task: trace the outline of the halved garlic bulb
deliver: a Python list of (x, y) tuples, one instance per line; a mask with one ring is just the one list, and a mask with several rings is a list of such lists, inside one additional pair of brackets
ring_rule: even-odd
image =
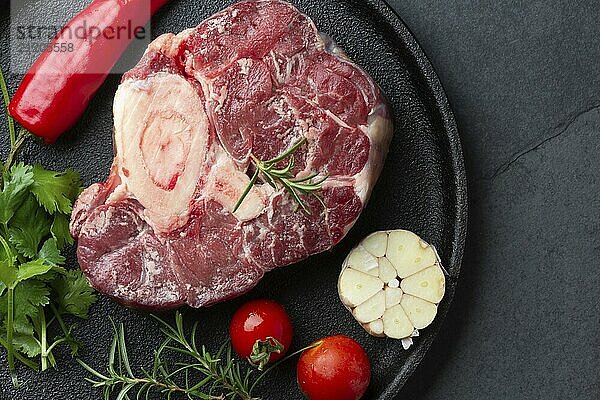
[(340, 299), (366, 331), (375, 336), (386, 336), (392, 338), (401, 339), (405, 348), (412, 344), (412, 337), (418, 336), (418, 329), (423, 329), (432, 323), (437, 313), (437, 305), (443, 297), (445, 290), (445, 278), (440, 259), (434, 247), (422, 240), (418, 235), (406, 230), (377, 231), (362, 240), (360, 244), (351, 251), (344, 262), (338, 282), (338, 290)]

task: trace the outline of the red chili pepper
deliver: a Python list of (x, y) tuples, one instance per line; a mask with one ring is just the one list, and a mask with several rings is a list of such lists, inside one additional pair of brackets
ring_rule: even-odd
[[(22, 81), (9, 106), (10, 114), (25, 128), (34, 134), (41, 137), (48, 143), (52, 143), (65, 131), (72, 127), (84, 112), (89, 102), (106, 78), (118, 59), (134, 37), (142, 35), (142, 27), (148, 22), (148, 18), (169, 0), (94, 0), (89, 6), (67, 23), (29, 70)], [(61, 48), (60, 43), (64, 43), (66, 52), (54, 51), (56, 43)]]

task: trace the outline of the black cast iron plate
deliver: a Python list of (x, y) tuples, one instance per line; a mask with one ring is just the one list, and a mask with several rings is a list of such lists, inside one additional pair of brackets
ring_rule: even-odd
[[(465, 173), (456, 125), (445, 95), (433, 69), (412, 35), (393, 10), (378, 0), (295, 0), (295, 4), (315, 21), (319, 29), (329, 35), (378, 82), (386, 95), (395, 117), (395, 132), (389, 155), (370, 202), (357, 223), (342, 243), (329, 252), (314, 256), (302, 262), (267, 274), (256, 288), (240, 298), (205, 309), (186, 311), (187, 320), (201, 320), (199, 340), (214, 349), (227, 338), (227, 327), (230, 316), (241, 303), (253, 298), (266, 297), (274, 299), (286, 306), (295, 326), (294, 347), (298, 348), (325, 335), (342, 333), (353, 337), (365, 347), (372, 362), (373, 377), (366, 399), (392, 399), (416, 367), (434, 339), (450, 305), (459, 274), (465, 236), (467, 207)], [(446, 294), (433, 325), (422, 331), (411, 350), (403, 350), (400, 341), (370, 337), (354, 320), (338, 299), (336, 285), (341, 263), (348, 251), (362, 238), (374, 230), (404, 228), (414, 231), (436, 246), (448, 273)], [(74, 168), (81, 172), (85, 185), (105, 179), (112, 160), (112, 100), (121, 76), (114, 74), (104, 84), (79, 124), (51, 147), (31, 143), (25, 150), (25, 158), (55, 169)], [(149, 367), (153, 350), (160, 340), (156, 323), (145, 313), (129, 310), (103, 298), (94, 308), (90, 320), (79, 325), (78, 335), (86, 345), (81, 357), (95, 367), (104, 369), (112, 331), (108, 317), (124, 322), (128, 333), (129, 351), (133, 365)], [(0, 399), (38, 400), (97, 399), (102, 395), (82, 379), (88, 375), (63, 352), (58, 351), (60, 370), (38, 375), (21, 367), (19, 374), (25, 385), (19, 389), (12, 388), (6, 367), (5, 353), (0, 354)], [(195, 25), (208, 16), (228, 5), (231, 1), (210, 0), (200, 1), (173, 0), (154, 17), (152, 26), (153, 36), (166, 32), (177, 32)], [(302, 399), (296, 386), (294, 361), (275, 372), (258, 391), (265, 399)], [(79, 10), (87, 1), (58, 2), (43, 0), (28, 0), (31, 12), (56, 13), (66, 18)], [(2, 49), (9, 49), (8, 30), (9, 12), (1, 11)], [(18, 75), (9, 75), (9, 83), (13, 93), (20, 79)], [(0, 55), (3, 68), (9, 65), (8, 51)], [(70, 254), (70, 263), (75, 264), (74, 254)], [(142, 49), (129, 49), (141, 54)]]

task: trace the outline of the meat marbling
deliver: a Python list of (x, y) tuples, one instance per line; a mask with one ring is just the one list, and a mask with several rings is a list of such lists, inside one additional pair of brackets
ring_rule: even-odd
[[(340, 241), (354, 224), (369, 197), (382, 166), (393, 131), (383, 95), (369, 76), (347, 58), (343, 51), (318, 31), (312, 21), (287, 2), (275, 0), (241, 1), (202, 22), (198, 27), (175, 34), (164, 34), (152, 42), (138, 65), (124, 76), (114, 98), (114, 162), (107, 181), (90, 186), (81, 195), (74, 208), (70, 232), (78, 241), (77, 255), (82, 270), (96, 289), (126, 304), (151, 309), (172, 308), (186, 303), (196, 308), (242, 294), (254, 286), (266, 272), (328, 249)], [(304, 137), (308, 142), (294, 153), (296, 177), (315, 172), (327, 177), (321, 191), (325, 208), (313, 197), (304, 198), (312, 212), (304, 213), (286, 192), (258, 182), (234, 214), (233, 207), (250, 180), (250, 153), (263, 161), (281, 154)]]

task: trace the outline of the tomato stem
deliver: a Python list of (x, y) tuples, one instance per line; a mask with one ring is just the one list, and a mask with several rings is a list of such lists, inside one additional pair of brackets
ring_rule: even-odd
[(295, 351), (291, 353), (274, 363), (272, 365), (259, 375), (250, 388), (249, 394), (251, 394), (256, 385), (273, 369), (290, 359), (303, 352), (306, 350), (320, 346), (322, 343), (321, 339), (307, 346)]

